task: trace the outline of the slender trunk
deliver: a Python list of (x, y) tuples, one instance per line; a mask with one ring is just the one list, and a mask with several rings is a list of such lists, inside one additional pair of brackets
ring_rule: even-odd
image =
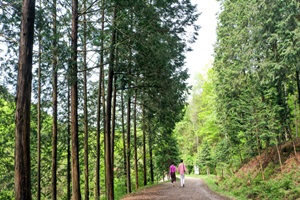
[(72, 0), (72, 36), (71, 34), (72, 40), (72, 47), (71, 70), (71, 127), (72, 149), (72, 199), (77, 200), (81, 199), (80, 186), (79, 157), (79, 153), (78, 130), (78, 94), (77, 65), (77, 47), (78, 35), (77, 37), (78, 31), (78, 0)]
[(112, 113), (112, 126), (111, 143), (111, 162), (112, 162), (111, 164), (114, 169), (114, 147), (115, 131), (115, 126), (116, 110), (116, 98), (117, 90), (116, 86), (117, 76), (114, 76), (114, 83), (113, 96)]
[[(106, 97), (105, 89), (106, 91), (105, 84), (105, 76), (104, 69), (102, 66), (101, 76), (102, 82), (101, 80), (102, 87), (101, 85), (102, 91), (101, 90), (102, 97), (101, 95), (102, 99), (102, 111), (103, 123), (103, 127), (104, 137), (103, 142), (105, 145), (106, 137), (106, 127), (107, 129), (106, 124), (106, 99), (105, 95)], [(104, 161), (106, 158), (106, 151), (104, 147)], [(101, 176), (99, 179), (99, 182), (101, 182)], [(105, 172), (105, 177), (104, 177), (106, 181), (106, 174)], [(105, 166), (105, 161), (104, 164)], [(101, 142), (100, 143), (101, 145)], [(99, 169), (100, 171), (100, 168)]]
[[(41, 198), (41, 67), (42, 47), (42, 30), (40, 25), (38, 32), (39, 32), (38, 37), (38, 46), (39, 44), (38, 51), (38, 96), (38, 104), (37, 108), (38, 112), (37, 117), (38, 122), (37, 123), (37, 141), (38, 139), (37, 152), (38, 155), (37, 160), (37, 200), (40, 200)], [(39, 2), (40, 9), (42, 5), (41, 0)], [(39, 20), (42, 20), (41, 17), (42, 16), (39, 16)]]
[(130, 126), (131, 116), (130, 118), (131, 108), (131, 101), (130, 94), (128, 94), (127, 105), (127, 139), (127, 145), (126, 150), (127, 148), (126, 161), (126, 166), (127, 184), (127, 193), (131, 193), (131, 175), (130, 168), (131, 170), (130, 159), (131, 145), (130, 141), (131, 139)]
[[(88, 157), (89, 153), (88, 141), (89, 139), (88, 126), (88, 118), (87, 99), (87, 50), (87, 46), (86, 48), (87, 42), (87, 31), (86, 12), (83, 16), (83, 30), (83, 55), (84, 75), (84, 123), (84, 167), (85, 187), (85, 200), (89, 200), (89, 161)], [(84, 8), (83, 8), (85, 12), (86, 10), (86, 0), (85, 0), (83, 4)]]
[(149, 153), (150, 159), (149, 157), (150, 161), (150, 171), (151, 183), (154, 183), (154, 174), (153, 159), (152, 144), (152, 135), (150, 131), (149, 132)]
[(134, 156), (135, 164), (134, 162), (135, 166), (135, 184), (137, 190), (138, 188), (138, 168), (137, 151), (137, 123), (136, 125), (137, 119), (137, 90), (135, 90), (135, 94), (134, 107)]
[(21, 28), (20, 35), (19, 56), (18, 71), (16, 105), (16, 112), (15, 121), (16, 125), (15, 136), (15, 200), (31, 200), (31, 177), (30, 154), (30, 116), (31, 94), (32, 72), (32, 58), (33, 46), (34, 30), (35, 8), (35, 0), (23, 0), (22, 9)]
[(147, 184), (147, 172), (146, 157), (146, 132), (145, 128), (146, 130), (145, 125), (145, 110), (143, 106), (143, 172), (144, 186), (148, 185)]
[(281, 172), (283, 172), (283, 168), (281, 158), (280, 149), (279, 151), (278, 141), (276, 144), (276, 148), (279, 160)]
[[(297, 68), (296, 73), (296, 80), (298, 92), (298, 104), (300, 107), (300, 82), (299, 71)], [(298, 131), (296, 136), (299, 137), (298, 133)]]
[[(113, 111), (112, 116), (112, 127), (111, 144), (111, 156), (112, 164), (111, 164), (114, 169), (114, 150), (115, 130), (116, 111), (117, 101), (117, 79), (118, 79), (117, 75), (114, 75), (113, 97), (113, 103), (112, 107)], [(118, 57), (117, 59), (118, 54), (118, 50), (116, 47), (116, 65), (118, 68)]]
[[(123, 149), (123, 157), (124, 161), (123, 159), (124, 167), (124, 173), (126, 176), (126, 143), (125, 139), (126, 141), (125, 134), (125, 129), (124, 114), (124, 93), (122, 89), (121, 94), (121, 110), (122, 114), (121, 112), (122, 122), (122, 133)], [(125, 180), (125, 185), (127, 189), (127, 184)]]
[[(126, 150), (127, 148), (126, 164), (127, 172), (126, 170), (127, 180), (127, 193), (131, 193), (132, 192), (131, 183), (131, 164), (130, 160), (131, 156), (131, 92), (132, 91), (128, 90), (127, 95), (127, 145)], [(131, 77), (131, 73), (132, 55), (132, 49), (130, 46), (129, 51), (129, 59), (128, 63), (129, 63), (128, 71), (127, 73), (128, 77)], [(132, 87), (131, 86), (131, 81), (129, 78), (128, 84), (128, 88)], [(132, 16), (131, 17), (132, 19)]]
[(151, 183), (154, 183), (154, 176), (153, 161), (153, 155), (151, 147), (149, 147), (150, 162), (150, 171)]
[(147, 184), (147, 172), (146, 157), (146, 133), (144, 129), (143, 132), (143, 174), (144, 186), (148, 185)]
[(294, 105), (294, 109), (295, 121), (296, 134), (296, 138), (300, 137), (298, 135), (299, 130), (298, 129), (298, 112), (297, 99), (295, 95)]
[[(99, 200), (100, 198), (100, 139), (101, 127), (100, 129), (101, 123), (100, 124), (101, 118), (101, 106), (102, 90), (104, 90), (104, 65), (103, 67), (104, 59), (104, 51), (103, 53), (104, 45), (104, 37), (102, 33), (101, 35), (101, 43), (100, 62), (100, 71), (99, 76), (98, 95), (98, 100), (97, 105), (98, 103), (97, 112), (97, 134), (96, 138), (97, 142), (96, 147), (96, 158), (95, 187), (95, 200)], [(101, 3), (101, 30), (103, 33), (104, 29), (104, 0), (102, 0)], [(103, 99), (103, 106), (104, 104), (104, 97)], [(104, 106), (103, 109), (103, 113), (105, 113), (104, 110)]]
[(70, 200), (71, 198), (71, 157), (70, 140), (70, 128), (71, 130), (70, 123), (70, 89), (68, 85), (68, 95), (67, 99), (68, 103), (67, 108), (67, 120), (68, 118), (67, 122), (68, 126), (67, 133), (68, 134), (67, 137), (67, 200)]
[(114, 11), (113, 22), (113, 26), (114, 28), (112, 34), (112, 39), (110, 53), (109, 63), (108, 80), (106, 107), (105, 127), (105, 165), (106, 183), (106, 187), (107, 199), (109, 200), (113, 200), (114, 198), (114, 191), (113, 174), (113, 170), (111, 164), (112, 164), (111, 151), (111, 127), (112, 109), (111, 111), (112, 103), (112, 97), (113, 83), (114, 69), (115, 55), (116, 33), (116, 28), (117, 8), (115, 7)]
[(101, 108), (101, 90), (102, 80), (101, 76), (103, 69), (100, 69), (99, 82), (98, 94), (97, 117), (97, 123), (96, 142), (96, 165), (95, 170), (96, 168), (95, 175), (95, 200), (99, 200), (100, 196), (100, 182), (99, 184), (100, 178), (100, 157), (100, 132)]
[(52, 45), (53, 56), (52, 61), (52, 79), (53, 91), (52, 95), (53, 109), (53, 115), (52, 140), (52, 199), (55, 200), (57, 199), (57, 131), (58, 133), (57, 126), (57, 33), (56, 6), (56, 0), (53, 0), (53, 35), (54, 37)]
[[(102, 84), (101, 89), (103, 90), (101, 91), (102, 97), (102, 109), (103, 127), (104, 138), (103, 142), (105, 142), (106, 132), (106, 101), (105, 95), (106, 97), (105, 90), (106, 90), (105, 85), (105, 77), (104, 62), (104, 53), (102, 50), (101, 55), (102, 62), (101, 69), (101, 80), (100, 84)], [(105, 14), (104, 6), (106, 1), (106, 0), (102, 0), (102, 29), (104, 33)], [(101, 38), (102, 40), (101, 45), (101, 49), (104, 50), (104, 36), (103, 33)], [(99, 177), (99, 182), (101, 182), (101, 177)], [(104, 161), (106, 156), (104, 152)], [(105, 180), (106, 178), (106, 172), (105, 174)], [(105, 152), (105, 147), (104, 150)], [(101, 145), (101, 142), (100, 143)], [(100, 171), (100, 168), (99, 169)]]

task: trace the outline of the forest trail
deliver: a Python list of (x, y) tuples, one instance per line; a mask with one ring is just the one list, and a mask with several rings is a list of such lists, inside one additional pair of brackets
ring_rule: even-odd
[(157, 200), (155, 199), (164, 200), (220, 200), (230, 200), (227, 197), (221, 196), (210, 190), (207, 186), (201, 179), (197, 178), (186, 177), (185, 183), (185, 187), (180, 187), (180, 180), (176, 181), (174, 188), (170, 182), (170, 181), (166, 182), (153, 186), (151, 186), (141, 189), (135, 193), (129, 194), (120, 200), (146, 200), (144, 199), (151, 200)]

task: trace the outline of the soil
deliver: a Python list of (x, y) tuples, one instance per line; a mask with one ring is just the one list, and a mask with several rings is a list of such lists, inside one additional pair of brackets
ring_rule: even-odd
[(143, 188), (134, 193), (129, 194), (120, 200), (147, 200), (145, 199), (152, 200), (180, 200), (184, 199), (193, 200), (229, 200), (229, 198), (220, 195), (210, 190), (204, 182), (200, 179), (196, 178), (186, 177), (185, 183), (185, 187), (180, 187), (180, 181), (177, 180), (173, 187), (171, 182), (164, 182), (160, 184), (153, 186)]

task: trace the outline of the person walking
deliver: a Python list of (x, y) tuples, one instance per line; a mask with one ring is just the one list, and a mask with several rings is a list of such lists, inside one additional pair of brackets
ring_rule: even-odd
[(176, 171), (176, 165), (175, 167), (174, 163), (173, 161), (169, 168), (169, 174), (171, 178), (171, 182), (174, 188), (174, 184), (176, 181), (176, 173), (175, 175)]
[(180, 164), (178, 166), (178, 172), (180, 175), (181, 187), (185, 187), (185, 172), (187, 172), (187, 170), (184, 163), (183, 164), (183, 160), (181, 158)]

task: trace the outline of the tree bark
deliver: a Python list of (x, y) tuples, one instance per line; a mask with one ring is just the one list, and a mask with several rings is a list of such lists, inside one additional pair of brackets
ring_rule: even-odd
[(112, 111), (113, 109), (112, 118), (112, 126), (111, 143), (111, 160), (112, 164), (111, 164), (114, 169), (114, 147), (115, 131), (115, 127), (116, 111), (116, 106), (117, 102), (116, 104), (117, 98), (116, 100), (117, 90), (117, 83), (116, 85), (117, 80), (117, 76), (115, 74), (114, 79), (114, 85), (113, 94), (113, 98)]
[(116, 33), (116, 27), (117, 9), (116, 7), (114, 8), (113, 25), (112, 40), (111, 45), (109, 63), (108, 80), (107, 93), (105, 121), (105, 163), (106, 185), (106, 189), (107, 199), (109, 200), (113, 200), (114, 198), (114, 191), (113, 174), (111, 152), (111, 132), (112, 104), (112, 97), (113, 83), (114, 69), (115, 55)]
[(57, 131), (58, 133), (57, 126), (57, 75), (57, 32), (56, 5), (56, 0), (53, 0), (53, 10), (52, 14), (53, 18), (53, 25), (52, 29), (54, 38), (53, 40), (52, 47), (52, 56), (53, 54), (52, 63), (52, 84), (53, 90), (52, 97), (53, 109), (52, 140), (52, 199), (55, 200), (57, 199)]
[(135, 186), (137, 190), (138, 188), (138, 168), (137, 151), (137, 90), (135, 90), (135, 94), (134, 107), (134, 157), (135, 163), (134, 161), (135, 169)]
[[(126, 168), (127, 170), (126, 165), (127, 167), (126, 160), (126, 142), (125, 131), (125, 127), (124, 110), (124, 93), (122, 89), (121, 94), (121, 110), (122, 114), (121, 112), (122, 122), (122, 133), (123, 149), (123, 155), (124, 171), (125, 176), (126, 174)], [(127, 181), (125, 181), (125, 185), (127, 189)]]
[[(132, 192), (131, 183), (131, 166), (130, 162), (131, 154), (131, 142), (130, 144), (131, 136), (131, 94), (130, 90), (128, 90), (127, 95), (127, 139), (127, 145), (126, 150), (127, 148), (126, 161), (126, 166), (127, 184), (127, 193), (131, 193)], [(131, 77), (131, 73), (132, 55), (132, 47), (129, 47), (129, 59), (128, 63), (129, 63), (128, 71), (127, 73), (128, 77)], [(132, 87), (131, 86), (131, 81), (129, 78), (128, 84), (128, 88)]]
[(68, 82), (68, 87), (67, 104), (67, 118), (68, 116), (67, 125), (68, 123), (67, 134), (68, 134), (67, 137), (67, 200), (70, 200), (71, 198), (71, 156), (70, 141), (70, 137), (71, 133), (70, 128), (71, 130), (70, 117), (70, 91), (69, 84)]
[(294, 108), (295, 122), (296, 136), (296, 138), (300, 137), (297, 135), (299, 134), (298, 131), (299, 133), (298, 126), (298, 114), (299, 112), (297, 104), (297, 97), (295, 96), (294, 104)]
[(154, 183), (154, 174), (153, 159), (152, 144), (152, 136), (150, 130), (149, 133), (149, 153), (150, 159), (149, 157), (150, 161), (150, 171), (151, 183)]
[[(87, 21), (86, 17), (86, 13), (84, 13), (83, 18), (84, 18), (83, 23), (83, 49), (83, 55), (84, 75), (84, 167), (85, 187), (85, 200), (89, 200), (89, 161), (88, 157), (89, 153), (88, 141), (89, 137), (88, 128), (88, 118), (87, 99), (87, 50), (87, 25), (86, 21)], [(83, 7), (84, 5), (84, 11), (86, 11), (86, 0), (84, 0)]]
[[(298, 100), (297, 101), (300, 108), (300, 81), (299, 70), (297, 66), (296, 73), (296, 79), (298, 94)], [(296, 137), (300, 137), (298, 135), (298, 131)]]
[(127, 148), (126, 159), (126, 166), (127, 184), (127, 193), (131, 193), (131, 173), (130, 157), (131, 147), (130, 142), (131, 138), (130, 127), (130, 123), (131, 119), (130, 115), (131, 111), (131, 99), (129, 94), (128, 93), (127, 108), (127, 135), (126, 140), (127, 145), (126, 150)]
[(71, 45), (72, 45), (71, 72), (71, 127), (72, 149), (72, 186), (72, 199), (77, 200), (81, 199), (80, 186), (79, 158), (78, 151), (79, 153), (78, 136), (78, 91), (77, 68), (77, 49), (78, 35), (77, 37), (78, 31), (78, 0), (72, 0), (72, 36), (71, 34), (72, 40)]
[[(37, 155), (38, 153), (37, 160), (37, 200), (40, 200), (41, 198), (41, 73), (42, 45), (42, 30), (40, 25), (38, 32), (39, 32), (38, 37), (38, 46), (39, 44), (38, 51), (38, 92), (37, 96), (38, 100), (37, 111), (38, 109), (37, 120), (37, 138), (38, 142), (37, 147)], [(39, 2), (40, 9), (42, 5), (41, 0)], [(38, 20), (42, 20), (40, 16)]]
[(147, 172), (146, 157), (146, 132), (145, 128), (146, 130), (145, 125), (145, 110), (143, 107), (143, 172), (144, 186), (148, 185), (147, 184)]
[(16, 104), (16, 112), (15, 121), (16, 125), (15, 138), (15, 200), (31, 200), (31, 177), (30, 154), (30, 116), (31, 94), (32, 72), (32, 58), (33, 46), (34, 30), (35, 8), (35, 0), (23, 0), (22, 7), (21, 29), (20, 34), (19, 59), (18, 66), (18, 74)]
[[(104, 97), (102, 95), (102, 90), (104, 90), (104, 65), (103, 67), (104, 59), (104, 51), (103, 53), (104, 45), (104, 37), (102, 33), (100, 40), (101, 38), (101, 50), (102, 50), (100, 54), (100, 72), (99, 76), (98, 95), (98, 100), (97, 105), (98, 103), (97, 112), (97, 130), (96, 141), (97, 139), (96, 146), (96, 158), (95, 187), (95, 200), (99, 200), (100, 198), (100, 136), (101, 130), (100, 131), (101, 122), (100, 124), (101, 118), (101, 98), (103, 97), (103, 115), (104, 113), (105, 114), (104, 110)], [(103, 33), (104, 29), (104, 0), (102, 0), (101, 3), (101, 30)], [(106, 116), (104, 115), (103, 120)]]

